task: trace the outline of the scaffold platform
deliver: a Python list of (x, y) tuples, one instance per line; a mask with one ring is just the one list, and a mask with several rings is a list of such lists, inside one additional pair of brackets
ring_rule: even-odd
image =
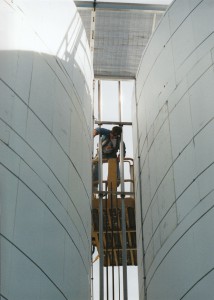
[[(115, 159), (108, 159), (108, 176), (107, 181), (103, 181), (106, 186), (104, 191), (102, 200), (103, 202), (103, 240), (104, 262), (104, 266), (122, 266), (122, 216), (121, 212), (122, 196), (124, 196), (126, 227), (126, 240), (127, 262), (127, 266), (136, 266), (137, 264), (136, 230), (135, 213), (135, 204), (133, 182), (133, 178), (124, 180), (126, 182), (130, 182), (130, 191), (122, 194), (117, 191), (116, 164)], [(100, 200), (98, 196), (100, 192), (94, 192), (92, 202), (92, 225), (93, 223), (92, 241), (93, 245), (97, 247), (98, 253), (100, 248), (99, 237), (99, 202)], [(133, 169), (133, 164), (129, 166)]]

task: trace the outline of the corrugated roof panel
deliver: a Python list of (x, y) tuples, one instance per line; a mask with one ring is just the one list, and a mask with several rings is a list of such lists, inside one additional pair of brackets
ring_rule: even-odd
[(94, 28), (91, 27), (91, 15), (94, 10), (94, 1), (74, 1), (77, 5), (85, 27), (89, 41), (90, 43), (91, 32), (94, 31), (93, 34), (94, 38), (92, 46), (94, 51), (94, 61), (93, 59), (94, 73), (95, 77), (99, 78), (104, 77), (115, 79), (131, 78), (135, 78), (142, 55), (152, 33), (164, 13), (167, 6), (129, 3), (103, 2), (97, 2), (96, 4), (94, 16), (95, 24)]

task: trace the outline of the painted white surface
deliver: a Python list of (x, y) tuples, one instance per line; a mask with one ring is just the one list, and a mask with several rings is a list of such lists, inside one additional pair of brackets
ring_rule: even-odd
[(73, 2), (69, 0), (61, 1), (1, 1), (0, 6), (0, 134), (0, 202), (1, 224), (1, 296), (5, 299), (23, 300), (90, 299), (91, 203), (91, 134), (92, 130), (91, 111), (92, 87), (93, 72), (91, 62), (91, 56), (82, 24)]
[[(139, 258), (139, 277), (140, 299), (144, 299), (143, 274), (143, 266), (146, 273), (147, 300), (211, 299), (214, 292), (212, 280), (214, 267), (213, 252), (214, 245), (213, 232), (214, 208), (213, 204), (214, 176), (214, 141), (213, 137), (214, 123), (214, 84), (213, 51), (214, 47), (213, 20), (214, 3), (210, 0), (175, 0), (166, 13), (150, 41), (142, 59), (137, 78), (137, 89), (136, 93), (137, 111), (133, 113), (133, 120), (135, 124), (137, 114), (139, 130), (138, 137), (134, 133), (134, 144), (135, 162), (140, 155), (140, 180), (142, 187), (142, 208), (145, 255), (145, 267), (141, 263), (141, 258)], [(138, 247), (142, 249), (141, 214), (137, 209), (137, 225)], [(136, 182), (139, 187), (138, 174), (136, 165), (135, 170)], [(139, 189), (135, 192), (139, 195)]]

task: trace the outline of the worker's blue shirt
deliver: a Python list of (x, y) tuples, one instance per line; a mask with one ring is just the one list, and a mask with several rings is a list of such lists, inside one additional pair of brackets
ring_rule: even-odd
[(95, 129), (98, 134), (101, 135), (101, 140), (102, 142), (107, 139), (109, 139), (111, 130), (104, 128), (98, 127)]

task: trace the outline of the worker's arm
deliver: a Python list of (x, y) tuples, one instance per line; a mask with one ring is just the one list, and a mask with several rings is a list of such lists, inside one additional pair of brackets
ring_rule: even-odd
[(99, 134), (104, 135), (108, 135), (110, 132), (110, 130), (104, 128), (98, 127), (94, 129), (93, 133), (93, 137), (97, 136), (95, 135), (101, 135)]
[(124, 141), (123, 143), (123, 150), (124, 158), (126, 155), (126, 147)]

